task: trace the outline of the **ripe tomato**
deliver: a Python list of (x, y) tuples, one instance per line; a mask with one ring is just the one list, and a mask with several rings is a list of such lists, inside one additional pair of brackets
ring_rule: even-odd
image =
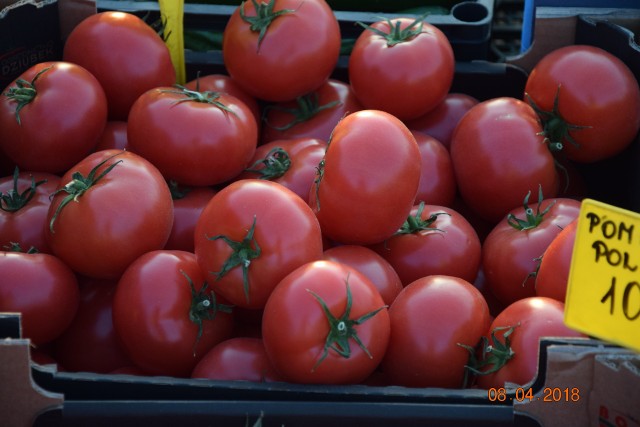
[(108, 373), (114, 370), (132, 364), (119, 343), (113, 324), (112, 314), (113, 300), (117, 283), (116, 280), (100, 280), (80, 278), (79, 306), (76, 314), (68, 328), (53, 343), (55, 358), (67, 371), (78, 371), (102, 373)]
[(320, 227), (311, 208), (291, 190), (275, 182), (253, 179), (247, 179), (234, 182), (221, 189), (209, 202), (201, 214), (195, 228), (195, 253), (202, 270), (210, 280), (213, 289), (236, 306), (257, 309), (263, 307), (273, 289), (283, 277), (299, 266), (322, 257), (322, 237)]
[(44, 232), (49, 206), (51, 202), (49, 196), (58, 188), (60, 177), (49, 173), (33, 172), (20, 172), (16, 167), (14, 174), (0, 179), (0, 249), (5, 250), (17, 242), (23, 249), (28, 250), (32, 247), (39, 252), (47, 253), (51, 252), (46, 240)]
[(624, 62), (609, 52), (596, 47), (584, 45), (573, 45), (557, 49), (549, 53), (538, 62), (531, 72), (525, 85), (526, 99), (536, 108), (544, 125), (544, 133), (546, 140), (553, 149), (562, 149), (571, 160), (584, 163), (593, 162), (614, 156), (619, 153), (634, 140), (640, 128), (640, 88), (634, 75)]
[(543, 142), (542, 127), (533, 108), (522, 101), (514, 98), (501, 97), (482, 102), (473, 107), (462, 117), (453, 134), (450, 151), (459, 192), (465, 203), (480, 216), (495, 224), (499, 221), (512, 209), (521, 205), (523, 196), (531, 191), (535, 193), (540, 185), (546, 197), (556, 197), (559, 179), (555, 167), (553, 156)]
[(309, 204), (314, 209), (325, 235), (329, 238), (344, 244), (371, 244), (380, 242), (389, 237), (402, 225), (410, 211), (418, 188), (421, 171), (420, 151), (414, 137), (402, 122), (391, 114), (377, 110), (362, 110), (346, 116), (335, 128), (324, 158), (318, 168), (318, 174), (310, 192)]
[(106, 122), (106, 124), (100, 139), (94, 149), (94, 151), (99, 151), (107, 149), (118, 149), (122, 150), (129, 149), (127, 138), (127, 122), (125, 121), (110, 120)]
[(356, 40), (349, 58), (348, 70), (349, 80), (356, 95), (365, 108), (384, 110), (403, 120), (414, 119), (430, 111), (443, 101), (450, 90), (453, 79), (455, 62), (452, 48), (448, 39), (440, 29), (420, 19), (399, 18), (391, 20), (387, 19), (376, 22), (366, 28)]
[(562, 229), (579, 216), (581, 202), (573, 199), (558, 198), (543, 200), (540, 193), (538, 203), (528, 204), (528, 195), (522, 207), (514, 209), (494, 227), (484, 240), (482, 251), (482, 265), (487, 285), (491, 291), (503, 304), (507, 305), (525, 297), (535, 296), (535, 278), (541, 256)]
[(311, 187), (315, 179), (317, 167), (323, 158), (327, 147), (327, 141), (315, 138), (301, 137), (272, 141), (258, 146), (249, 167), (235, 179), (255, 178), (274, 181), (290, 189), (307, 202)]
[(63, 175), (48, 211), (45, 236), (52, 251), (75, 271), (86, 276), (96, 278), (117, 278), (133, 260), (148, 251), (163, 248), (169, 236), (173, 222), (173, 204), (168, 186), (161, 174), (153, 165), (140, 156), (129, 151), (113, 150), (103, 150), (89, 155)]
[(457, 189), (452, 161), (449, 152), (445, 146), (436, 139), (424, 133), (417, 131), (412, 131), (418, 145), (421, 156), (421, 175), (418, 189), (415, 199), (414, 204), (418, 204), (422, 202), (433, 205), (438, 205), (450, 207), (453, 203), (457, 193)]
[(444, 100), (433, 109), (425, 114), (414, 119), (405, 121), (405, 124), (412, 130), (421, 132), (433, 137), (442, 143), (448, 149), (449, 149), (453, 132), (457, 124), (463, 115), (472, 107), (479, 103), (478, 99), (466, 94), (460, 93), (448, 93)]
[(264, 125), (262, 129), (261, 140), (263, 144), (274, 140), (304, 137), (317, 138), (325, 141), (329, 140), (334, 127), (346, 115), (363, 109), (349, 84), (335, 79), (330, 79), (313, 92), (300, 96), (294, 100), (267, 105), (264, 110)]
[(525, 385), (536, 377), (538, 365), (539, 347), (539, 341), (541, 337), (581, 337), (585, 335), (568, 328), (564, 323), (564, 304), (553, 299), (541, 297), (529, 297), (517, 301), (506, 307), (493, 321), (488, 329), (490, 337), (484, 339), (474, 368), (477, 374), (477, 385), (481, 388), (504, 387), (506, 383)]
[(262, 330), (263, 341), (270, 360), (285, 380), (297, 383), (350, 384), (362, 382), (376, 369), (385, 353), (389, 339), (389, 317), (387, 309), (377, 289), (363, 274), (344, 264), (331, 261), (317, 261), (300, 266), (284, 278), (273, 291), (266, 304), (263, 317)]
[(535, 279), (535, 293), (537, 296), (553, 298), (564, 303), (566, 298), (566, 294), (573, 251), (577, 226), (577, 218), (566, 225), (554, 238), (543, 253)]
[(183, 250), (189, 252), (194, 252), (194, 234), (196, 225), (200, 215), (212, 197), (216, 194), (216, 190), (210, 187), (185, 187), (173, 182), (169, 182), (171, 192), (173, 201), (174, 219), (172, 229), (164, 249), (175, 250)]
[(0, 283), (0, 312), (21, 312), (22, 332), (23, 338), (28, 338), (37, 346), (51, 342), (62, 334), (71, 323), (76, 313), (79, 303), (79, 292), (77, 279), (73, 271), (63, 262), (58, 258), (50, 254), (0, 251), (0, 269), (2, 276)]
[(188, 377), (199, 360), (216, 344), (231, 337), (233, 326), (233, 317), (228, 306), (209, 288), (193, 254), (185, 251), (156, 250), (145, 253), (133, 262), (122, 275), (118, 282), (113, 302), (113, 320), (115, 329), (126, 353), (137, 366), (150, 374)]
[(223, 60), (229, 75), (250, 94), (257, 98), (267, 101), (278, 102), (292, 100), (315, 90), (327, 80), (333, 71), (339, 58), (341, 38), (339, 24), (333, 12), (324, 0), (310, 0), (302, 2), (295, 0), (269, 0), (258, 2), (242, 2), (232, 14), (226, 25), (223, 35)]
[(456, 388), (462, 387), (465, 374), (465, 367), (470, 355), (461, 345), (475, 346), (480, 340), (490, 324), (488, 307), (481, 293), (470, 283), (457, 277), (441, 275), (430, 275), (408, 284), (397, 297), (389, 310), (391, 325), (391, 336), (386, 354), (380, 368), (390, 384), (412, 387), (433, 387)]
[(264, 382), (281, 381), (280, 375), (276, 372), (267, 355), (262, 339), (249, 337), (234, 337), (221, 342), (214, 346), (197, 364), (191, 374), (191, 378), (202, 378), (220, 380), (236, 380), (258, 382)]
[(29, 68), (0, 95), (0, 147), (15, 164), (24, 170), (53, 173), (63, 172), (89, 154), (100, 138), (107, 119), (107, 99), (104, 91), (97, 79), (91, 73), (81, 66), (66, 62), (56, 61), (39, 63)]
[(323, 259), (343, 263), (357, 270), (363, 274), (374, 284), (381, 295), (385, 304), (390, 305), (402, 289), (402, 283), (397, 273), (388, 261), (371, 249), (363, 246), (353, 245), (341, 245), (324, 250)]
[(86, 68), (97, 78), (105, 92), (108, 104), (108, 117), (112, 120), (127, 120), (130, 107), (138, 97), (151, 88), (162, 86), (172, 86), (175, 82), (176, 76), (167, 46), (158, 34), (140, 18), (132, 14), (119, 11), (106, 11), (91, 15), (75, 26), (65, 41), (63, 59)]
[(420, 204), (413, 207), (406, 221), (396, 234), (382, 242), (371, 247), (391, 264), (405, 286), (422, 277), (430, 275), (447, 275), (459, 277), (469, 282), (473, 282), (477, 275), (481, 260), (481, 244), (476, 232), (468, 221), (461, 215), (453, 209), (441, 206)]
[(257, 126), (252, 113), (246, 105), (236, 98), (224, 93), (196, 92), (180, 88), (160, 87), (146, 92), (139, 97), (131, 108), (128, 121), (127, 138), (131, 150), (141, 155), (156, 166), (167, 180), (174, 180), (181, 184), (193, 186), (203, 186), (219, 184), (232, 178), (241, 172), (247, 166), (255, 151), (257, 143)]

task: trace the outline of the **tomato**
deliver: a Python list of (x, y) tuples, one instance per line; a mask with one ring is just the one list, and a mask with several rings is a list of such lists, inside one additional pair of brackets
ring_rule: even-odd
[(558, 233), (547, 247), (543, 253), (535, 279), (535, 293), (537, 296), (553, 298), (564, 303), (566, 298), (566, 294), (577, 227), (577, 218), (569, 223)]
[(418, 145), (421, 156), (421, 176), (417, 193), (415, 197), (414, 205), (423, 202), (433, 205), (451, 206), (455, 199), (457, 192), (454, 170), (449, 152), (445, 146), (436, 139), (424, 133), (417, 131), (411, 131)]
[(33, 344), (37, 346), (51, 342), (63, 333), (71, 323), (78, 308), (79, 302), (79, 292), (77, 279), (74, 273), (67, 265), (54, 255), (42, 253), (31, 253), (0, 251), (0, 269), (2, 276), (0, 283), (0, 312), (21, 312), (22, 337), (30, 339)]
[(317, 168), (324, 156), (327, 146), (327, 141), (315, 138), (302, 137), (272, 141), (258, 146), (249, 167), (235, 179), (255, 178), (277, 182), (293, 191), (304, 200), (308, 202), (310, 189), (315, 179)]
[(87, 155), (97, 143), (103, 131), (107, 118), (107, 100), (105, 93), (98, 80), (88, 71), (79, 65), (60, 61), (39, 63), (29, 68), (7, 87), (0, 97), (0, 147), (15, 164), (24, 170), (53, 173), (63, 172)]
[(327, 80), (333, 71), (339, 58), (341, 39), (340, 28), (334, 13), (324, 0), (310, 0), (302, 2), (295, 0), (270, 0), (258, 2), (242, 2), (231, 15), (224, 30), (222, 51), (224, 64), (229, 75), (252, 96), (265, 101), (278, 102), (292, 100), (315, 90)]
[(363, 274), (344, 264), (331, 261), (316, 261), (301, 266), (289, 274), (278, 284), (269, 298), (265, 307), (262, 326), (263, 341), (268, 355), (273, 365), (286, 381), (298, 383), (347, 384), (358, 383), (364, 380), (376, 369), (385, 353), (389, 339), (389, 315), (383, 300), (376, 288)]
[(224, 93), (196, 92), (178, 88), (160, 87), (146, 92), (139, 97), (131, 108), (128, 121), (127, 136), (131, 150), (141, 155), (156, 166), (167, 180), (174, 180), (181, 184), (193, 186), (203, 186), (219, 184), (232, 178), (241, 172), (247, 166), (255, 151), (257, 143), (257, 126), (252, 113), (246, 105), (236, 98)]
[(170, 187), (173, 200), (174, 219), (172, 229), (164, 249), (177, 250), (182, 250), (190, 252), (194, 252), (194, 235), (196, 224), (203, 210), (212, 197), (216, 194), (216, 190), (210, 187), (185, 187), (173, 182), (169, 182)]
[(390, 305), (398, 294), (402, 289), (402, 283), (397, 273), (388, 261), (371, 249), (363, 246), (353, 245), (341, 245), (324, 250), (323, 259), (338, 262), (348, 265), (362, 273), (374, 284), (381, 295), (385, 304)]
[(131, 362), (124, 352), (118, 339), (113, 325), (112, 314), (113, 300), (117, 283), (117, 280), (96, 280), (81, 277), (80, 282), (79, 305), (76, 314), (71, 323), (65, 330), (53, 343), (56, 360), (68, 371), (78, 371), (102, 373), (107, 373), (119, 368), (131, 365)]
[(507, 306), (491, 323), (489, 337), (484, 338), (477, 361), (474, 368), (477, 374), (477, 384), (480, 388), (503, 387), (509, 382), (521, 386), (527, 384), (535, 378), (537, 373), (539, 352), (539, 341), (541, 337), (583, 337), (584, 335), (569, 328), (564, 323), (564, 304), (553, 299), (541, 297), (529, 297), (517, 301)]
[(0, 179), (0, 249), (4, 250), (16, 243), (26, 250), (33, 248), (40, 252), (51, 253), (45, 237), (44, 230), (50, 202), (49, 196), (58, 188), (60, 176), (41, 172), (21, 172), (16, 168), (12, 175)]
[(274, 182), (254, 179), (246, 179), (234, 182), (221, 189), (209, 202), (202, 212), (195, 228), (195, 251), (200, 267), (210, 281), (213, 289), (236, 306), (255, 309), (263, 308), (273, 289), (286, 275), (299, 266), (322, 257), (322, 237), (320, 227), (311, 208), (296, 194), (282, 185)]
[(52, 251), (75, 271), (90, 278), (118, 278), (131, 262), (146, 252), (164, 247), (173, 226), (173, 204), (168, 186), (157, 168), (140, 156), (129, 151), (113, 150), (104, 150), (89, 155), (63, 175), (49, 208), (45, 230), (45, 237)]
[(460, 120), (453, 134), (450, 151), (459, 192), (465, 203), (481, 217), (495, 224), (499, 221), (511, 210), (522, 204), (522, 197), (530, 191), (536, 192), (540, 185), (546, 197), (556, 197), (559, 179), (555, 168), (553, 156), (543, 142), (542, 127), (533, 108), (517, 98), (499, 97), (482, 102), (471, 108)]
[(421, 132), (433, 137), (442, 143), (448, 149), (449, 149), (453, 132), (462, 116), (472, 107), (479, 103), (479, 100), (469, 95), (462, 93), (448, 93), (443, 101), (430, 111), (423, 115), (413, 119), (404, 122), (410, 129)]
[(480, 340), (490, 324), (488, 307), (481, 293), (471, 284), (460, 278), (443, 275), (431, 275), (417, 280), (405, 286), (389, 309), (391, 328), (391, 336), (386, 354), (381, 365), (381, 369), (390, 384), (412, 387), (433, 387), (456, 388), (462, 387), (465, 374), (465, 366), (469, 358), (468, 352), (461, 345), (475, 346)]
[(421, 204), (414, 206), (405, 222), (395, 235), (371, 247), (391, 264), (405, 286), (422, 277), (430, 275), (447, 275), (459, 277), (469, 282), (473, 282), (477, 275), (481, 259), (481, 243), (475, 231), (471, 225), (462, 215), (450, 208), (441, 206)]
[(127, 354), (136, 366), (151, 374), (184, 377), (188, 377), (199, 360), (216, 344), (231, 337), (233, 326), (233, 317), (228, 304), (217, 296), (208, 285), (193, 253), (182, 251), (157, 250), (145, 253), (133, 262), (122, 275), (118, 282), (113, 302), (113, 319), (115, 330)]
[(260, 338), (242, 337), (234, 337), (221, 342), (213, 347), (197, 364), (191, 374), (191, 378), (202, 378), (220, 380), (237, 380), (257, 382), (263, 382), (280, 381), (280, 376), (274, 369), (268, 357), (263, 343)]
[(304, 137), (317, 138), (325, 141), (329, 140), (334, 127), (346, 115), (363, 109), (349, 84), (335, 79), (330, 79), (313, 92), (298, 97), (294, 100), (267, 105), (264, 110), (264, 124), (261, 136), (262, 143), (280, 139), (286, 139)]
[(129, 149), (127, 138), (127, 122), (125, 121), (110, 120), (106, 122), (106, 124), (100, 139), (94, 149), (94, 151), (99, 151), (107, 149), (121, 149), (119, 150)]
[(118, 11), (106, 11), (88, 16), (75, 26), (65, 41), (63, 52), (63, 59), (86, 68), (97, 78), (105, 92), (108, 104), (108, 116), (110, 120), (127, 120), (129, 109), (137, 98), (151, 88), (162, 86), (172, 86), (176, 81), (176, 76), (168, 49), (161, 37), (146, 23), (134, 14)]
[(640, 129), (640, 88), (636, 79), (626, 64), (616, 56), (600, 48), (584, 45), (571, 45), (554, 50), (538, 61), (528, 77), (525, 88), (525, 99), (533, 105), (539, 113), (544, 125), (544, 133), (547, 143), (555, 150), (560, 149), (572, 160), (583, 163), (595, 162), (617, 155), (634, 140)]
[(309, 202), (317, 216), (323, 232), (328, 238), (344, 244), (373, 244), (388, 238), (401, 226), (411, 209), (419, 185), (421, 170), (420, 152), (415, 138), (402, 122), (391, 114), (378, 110), (361, 110), (347, 116), (336, 125), (324, 158), (319, 166), (316, 180), (311, 188)]
[(453, 51), (449, 40), (439, 28), (418, 18), (397, 18), (392, 20), (384, 19), (367, 26), (356, 40), (349, 58), (348, 69), (349, 80), (357, 97), (365, 108), (384, 110), (403, 120), (413, 119), (429, 112), (444, 100), (450, 89), (453, 81), (455, 61)]
[(528, 205), (529, 195), (525, 198), (523, 206), (514, 209), (494, 227), (484, 240), (482, 251), (482, 266), (488, 286), (499, 301), (506, 305), (526, 297), (535, 296), (536, 271), (539, 265), (539, 259), (549, 245), (563, 228), (579, 216), (581, 202), (573, 199), (558, 198), (543, 200), (541, 192), (538, 197), (539, 202)]

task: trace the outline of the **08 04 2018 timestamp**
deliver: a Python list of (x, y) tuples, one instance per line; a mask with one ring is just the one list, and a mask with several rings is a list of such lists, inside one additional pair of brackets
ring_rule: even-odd
[(568, 402), (572, 403), (579, 402), (580, 398), (580, 389), (576, 387), (544, 387), (540, 394), (534, 394), (532, 389), (528, 388), (519, 387), (517, 388), (508, 390), (505, 388), (489, 388), (487, 391), (488, 400), (491, 402), (529, 402), (533, 401), (550, 402)]

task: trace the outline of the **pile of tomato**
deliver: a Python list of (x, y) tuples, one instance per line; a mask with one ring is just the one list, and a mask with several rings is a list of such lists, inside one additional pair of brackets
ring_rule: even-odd
[(179, 86), (165, 41), (138, 16), (122, 12), (101, 12), (82, 21), (67, 38), (62, 60), (34, 65), (2, 91), (0, 98), (1, 211), (0, 220), (0, 311), (21, 312), (24, 336), (31, 339), (35, 361), (58, 363), (59, 370), (313, 384), (361, 384), (418, 387), (501, 387), (507, 382), (523, 385), (535, 377), (540, 336), (583, 336), (563, 325), (563, 314), (568, 272), (581, 198), (588, 194), (575, 164), (597, 162), (623, 152), (640, 130), (640, 88), (630, 71), (617, 57), (595, 47), (574, 45), (550, 53), (531, 71), (522, 98), (501, 97), (481, 101), (451, 90), (456, 60), (448, 40), (439, 29), (419, 18), (385, 19), (364, 28), (349, 57), (348, 82), (331, 78), (340, 54), (340, 28), (325, 0), (265, 0), (242, 3), (232, 14), (224, 31), (223, 54), (227, 74), (203, 75)]

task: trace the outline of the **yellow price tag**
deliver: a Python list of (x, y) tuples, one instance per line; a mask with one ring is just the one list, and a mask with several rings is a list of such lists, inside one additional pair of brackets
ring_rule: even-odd
[(184, 31), (183, 27), (184, 5), (184, 0), (159, 0), (160, 9), (162, 21), (164, 25), (164, 33), (165, 43), (168, 47), (174, 68), (176, 72), (176, 82), (181, 85), (185, 84), (186, 80), (186, 76), (184, 50)]
[(578, 222), (570, 272), (565, 310), (565, 322), (569, 327), (598, 338), (639, 351), (640, 345), (640, 214), (586, 198), (582, 203)]

